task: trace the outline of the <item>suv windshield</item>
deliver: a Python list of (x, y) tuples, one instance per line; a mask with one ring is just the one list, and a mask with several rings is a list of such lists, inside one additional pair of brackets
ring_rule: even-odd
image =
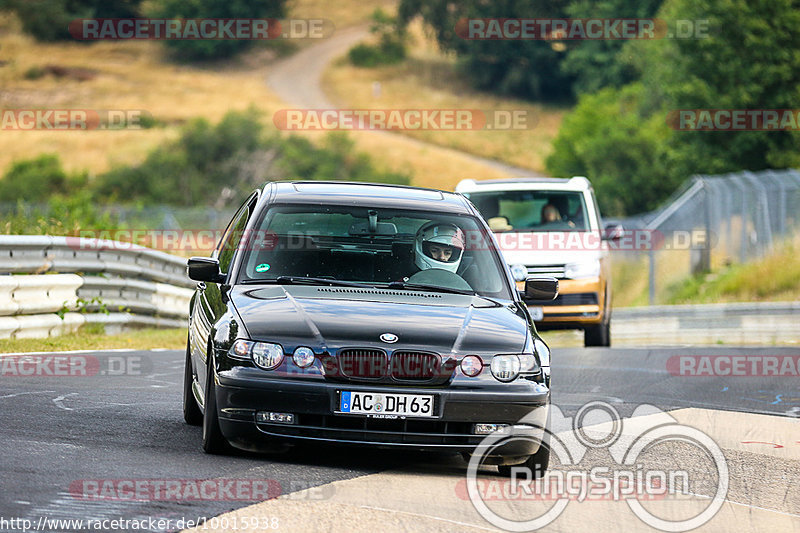
[(288, 283), (287, 277), (316, 278), (319, 283), (329, 280), (360, 283), (380, 287), (404, 287), (410, 290), (435, 290), (439, 288), (452, 292), (511, 299), (501, 260), (492, 240), (476, 217), (368, 207), (311, 205), (278, 205), (265, 210), (255, 229), (243, 241), (239, 281), (243, 283)]
[(477, 192), (465, 194), (481, 213), (493, 231), (589, 231), (583, 194), (581, 192), (540, 190), (536, 191), (507, 191)]

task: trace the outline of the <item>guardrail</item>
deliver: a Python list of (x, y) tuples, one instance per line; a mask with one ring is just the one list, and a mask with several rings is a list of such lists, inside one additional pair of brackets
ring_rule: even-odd
[(128, 243), (80, 238), (41, 236), (0, 236), (0, 338), (45, 337), (58, 335), (74, 331), (84, 324), (103, 324), (108, 334), (134, 327), (184, 327), (194, 284), (186, 275), (186, 259)]
[(671, 305), (614, 309), (612, 317), (612, 342), (621, 342), (627, 344), (671, 345), (680, 344), (759, 344), (768, 345), (800, 342), (800, 302), (753, 302), (749, 303), (735, 303), (692, 305)]
[(192, 288), (195, 284), (185, 275), (186, 260), (182, 258), (130, 243), (74, 237), (48, 236), (12, 236), (0, 236), (0, 273), (16, 273), (41, 274), (46, 272), (69, 273), (100, 273), (135, 279), (141, 279), (165, 283), (181, 287)]

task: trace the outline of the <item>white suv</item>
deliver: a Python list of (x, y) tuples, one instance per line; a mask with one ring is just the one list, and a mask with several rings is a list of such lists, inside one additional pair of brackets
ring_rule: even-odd
[(552, 276), (559, 279), (559, 295), (552, 301), (526, 301), (539, 330), (558, 329), (583, 329), (585, 346), (610, 346), (611, 292), (608, 240), (620, 239), (623, 229), (617, 225), (604, 228), (590, 182), (584, 176), (568, 179), (546, 178), (524, 178), (501, 180), (462, 180), (455, 191), (465, 195), (483, 215), (492, 230), (520, 289), (529, 275)]

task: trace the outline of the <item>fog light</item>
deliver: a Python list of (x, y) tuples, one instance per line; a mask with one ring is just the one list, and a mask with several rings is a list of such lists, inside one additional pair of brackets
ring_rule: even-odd
[(295, 415), (290, 413), (266, 412), (258, 412), (256, 415), (257, 422), (265, 423), (288, 424), (295, 424)]
[(314, 362), (315, 356), (314, 352), (310, 348), (301, 346), (297, 348), (294, 352), (293, 356), (293, 360), (296, 365), (301, 368), (305, 368), (309, 366)]
[(502, 433), (507, 433), (511, 426), (508, 424), (473, 424), (473, 434), (480, 435), (485, 435), (495, 433), (497, 432)]

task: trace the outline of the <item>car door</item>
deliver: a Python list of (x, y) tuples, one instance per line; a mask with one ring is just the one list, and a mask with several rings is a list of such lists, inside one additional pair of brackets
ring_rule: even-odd
[[(226, 311), (227, 307), (223, 294), (222, 284), (209, 282), (198, 282), (196, 289), (195, 305), (191, 314), (190, 331), (190, 338), (194, 366), (201, 391), (205, 390), (207, 373), (206, 368), (207, 351), (209, 339), (215, 324)], [(247, 199), (231, 220), (211, 256), (218, 259), (220, 263), (220, 272), (224, 275), (228, 274), (258, 198), (257, 191)]]

